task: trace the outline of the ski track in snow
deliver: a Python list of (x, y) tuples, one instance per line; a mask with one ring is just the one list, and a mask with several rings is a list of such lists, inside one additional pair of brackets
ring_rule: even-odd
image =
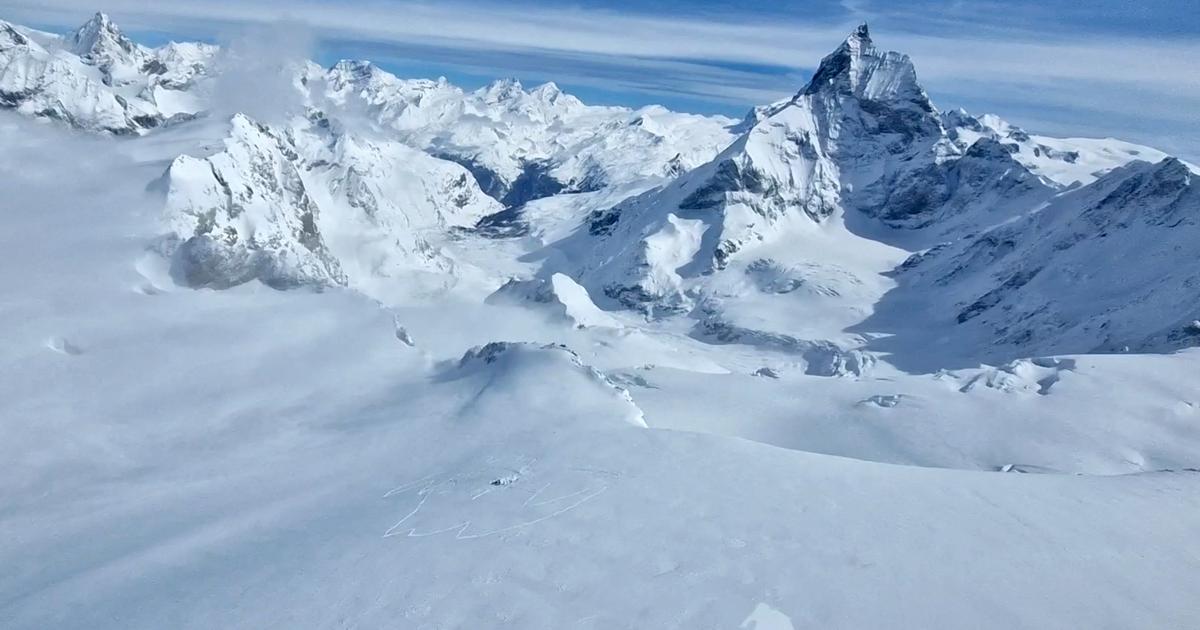
[[(601, 486), (595, 489), (586, 489), (547, 499), (538, 500), (553, 484), (548, 482), (537, 489), (521, 504), (521, 508), (535, 508), (567, 502), (566, 504), (544, 515), (503, 527), (479, 532), (469, 532), (472, 522), (468, 520), (444, 528), (420, 531), (415, 527), (405, 529), (405, 524), (411, 519), (418, 516), (433, 491), (443, 483), (454, 483), (454, 477), (444, 481), (434, 481), (418, 490), (419, 501), (415, 507), (384, 533), (383, 538), (401, 535), (412, 538), (419, 538), (454, 532), (457, 540), (475, 539), (518, 530), (546, 521), (564, 514), (595, 498), (607, 490), (609, 486)], [(474, 501), (492, 492), (492, 488), (484, 488), (469, 499)], [(392, 491), (386, 496), (390, 496), (396, 491)]]

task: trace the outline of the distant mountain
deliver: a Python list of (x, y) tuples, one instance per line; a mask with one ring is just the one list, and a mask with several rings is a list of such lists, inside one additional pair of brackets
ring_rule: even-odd
[(62, 120), (81, 129), (119, 134), (139, 134), (167, 123), (187, 119), (202, 110), (197, 85), (206, 77), (217, 48), (209, 45), (172, 43), (154, 50), (133, 43), (102, 13), (98, 13), (70, 36), (63, 37), (35, 31), (0, 21), (0, 106), (14, 108), (29, 115)]
[(501, 80), (469, 93), (444, 81), (402, 80), (365, 61), (342, 61), (329, 70), (325, 78), (326, 98), (337, 108), (365, 113), (376, 123), (409, 144), (470, 168), (485, 191), (509, 207), (518, 207), (527, 201), (563, 192), (577, 192), (643, 181), (658, 183), (708, 160), (730, 142), (733, 120), (677, 113), (655, 106), (639, 109), (587, 106), (551, 82), (527, 91), (514, 79)]

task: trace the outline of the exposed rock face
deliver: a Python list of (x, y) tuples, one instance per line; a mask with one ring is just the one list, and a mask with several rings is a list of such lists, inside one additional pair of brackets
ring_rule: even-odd
[(287, 138), (241, 115), (233, 118), (231, 134), (222, 152), (204, 159), (181, 156), (169, 167), (170, 187), (167, 202), (172, 231), (185, 237), (176, 256), (178, 274), (188, 285), (227, 288), (256, 278), (272, 286), (285, 287), (312, 281), (344, 285), (346, 278), (337, 260), (329, 252), (319, 228), (320, 210), (307, 191), (296, 148)]
[(964, 223), (978, 225), (1001, 220), (1043, 202), (1056, 192), (1055, 188), (1043, 179), (1036, 176), (1014, 159), (1009, 148), (990, 138), (979, 138), (960, 158), (930, 163), (922, 168), (905, 172), (880, 188), (882, 192), (873, 205), (863, 208), (892, 227), (913, 228), (933, 227), (942, 232), (961, 229)]

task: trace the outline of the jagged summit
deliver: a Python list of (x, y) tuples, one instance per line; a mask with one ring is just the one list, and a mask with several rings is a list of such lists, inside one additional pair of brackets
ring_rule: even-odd
[(138, 82), (147, 64), (153, 57), (152, 51), (138, 45), (123, 35), (120, 30), (105, 13), (96, 13), (90, 20), (75, 31), (69, 40), (69, 49), (85, 63), (97, 67), (103, 73), (103, 81), (106, 85), (121, 86)]
[(134, 50), (135, 45), (123, 35), (118, 27), (113, 23), (108, 15), (102, 12), (97, 12), (91, 19), (76, 30), (71, 39), (71, 51), (78, 55), (83, 56), (102, 54), (110, 51), (114, 48), (129, 53)]
[(867, 25), (863, 23), (850, 33), (840, 46), (822, 60), (810, 81), (801, 92), (801, 94), (814, 94), (829, 87), (853, 87), (861, 75), (864, 58), (877, 56), (877, 52), (870, 37)]
[(864, 22), (850, 33), (840, 46), (822, 60), (812, 78), (798, 96), (826, 93), (852, 94), (857, 97), (875, 100), (910, 100), (928, 106), (928, 99), (917, 80), (915, 69), (908, 56), (897, 52), (880, 52), (874, 45), (867, 26)]

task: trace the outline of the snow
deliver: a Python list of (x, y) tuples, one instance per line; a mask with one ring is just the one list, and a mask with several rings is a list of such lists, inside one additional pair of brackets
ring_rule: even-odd
[(634, 110), (624, 108), (588, 106), (549, 83), (528, 91), (515, 79), (500, 80), (469, 94), (443, 80), (402, 80), (365, 61), (342, 61), (335, 65), (324, 80), (326, 98), (338, 107), (359, 111), (382, 126), (395, 130), (406, 143), (466, 164), (486, 174), (485, 190), (500, 199), (509, 194), (531, 167), (541, 168), (561, 186), (573, 191), (589, 191), (601, 186), (624, 185), (641, 182), (658, 183), (682, 170), (701, 164), (730, 142), (732, 120), (677, 113), (655, 106)]
[[(70, 78), (63, 124), (39, 124), (33, 98), (0, 113), (0, 179), (0, 370), (0, 567), (0, 620), (5, 628), (807, 628), (970, 628), (1193, 627), (1199, 624), (1200, 422), (1195, 170), (1178, 160), (1134, 161), (1121, 143), (1028, 142), (1080, 154), (1073, 162), (1023, 160), (1030, 145), (987, 117), (976, 127), (962, 114), (936, 112), (904, 55), (879, 51), (857, 28), (795, 99), (758, 109), (735, 138), (728, 121), (649, 109), (591, 108), (550, 84), (531, 89), (504, 80), (471, 95), (443, 81), (401, 80), (367, 64), (287, 65), (282, 88), (296, 103), (266, 116), (212, 114), (116, 139), (100, 133), (94, 99), (115, 93), (99, 67), (54, 46), (52, 35), (0, 29), (1, 86)], [(174, 88), (139, 74), (131, 85), (155, 88), (154, 106), (197, 112), (222, 84), (213, 48), (176, 44), (130, 53), (168, 59)], [(508, 205), (486, 186), (487, 172), (526, 181), (543, 196)], [(116, 26), (98, 16), (86, 39), (122, 46)], [(1085, 164), (1096, 177), (1072, 186), (1057, 176)], [(579, 184), (582, 172), (606, 175), (577, 191), (548, 184)]]
[(974, 117), (962, 110), (944, 113), (948, 126), (956, 136), (956, 140), (964, 149), (982, 137), (992, 138), (1016, 149), (1013, 157), (1035, 173), (1063, 187), (1090, 184), (1107, 172), (1134, 161), (1158, 162), (1169, 156), (1165, 152), (1112, 138), (1056, 138), (1028, 133), (993, 114)]
[(186, 90), (205, 91), (197, 81), (216, 53), (215, 47), (199, 44), (170, 44), (158, 49), (149, 49), (127, 39), (105, 14), (98, 13), (70, 36), (61, 37), (20, 28), (0, 20), (0, 106), (15, 108), (26, 114), (66, 121), (80, 128), (123, 135), (141, 133), (164, 124), (188, 118), (201, 111), (195, 96), (177, 93)]
[(501, 304), (544, 304), (558, 319), (566, 321), (579, 328), (600, 327), (619, 328), (623, 326), (616, 317), (598, 308), (592, 300), (586, 290), (569, 277), (560, 273), (554, 273), (548, 279), (538, 278), (530, 280), (510, 280), (487, 299), (490, 303)]

